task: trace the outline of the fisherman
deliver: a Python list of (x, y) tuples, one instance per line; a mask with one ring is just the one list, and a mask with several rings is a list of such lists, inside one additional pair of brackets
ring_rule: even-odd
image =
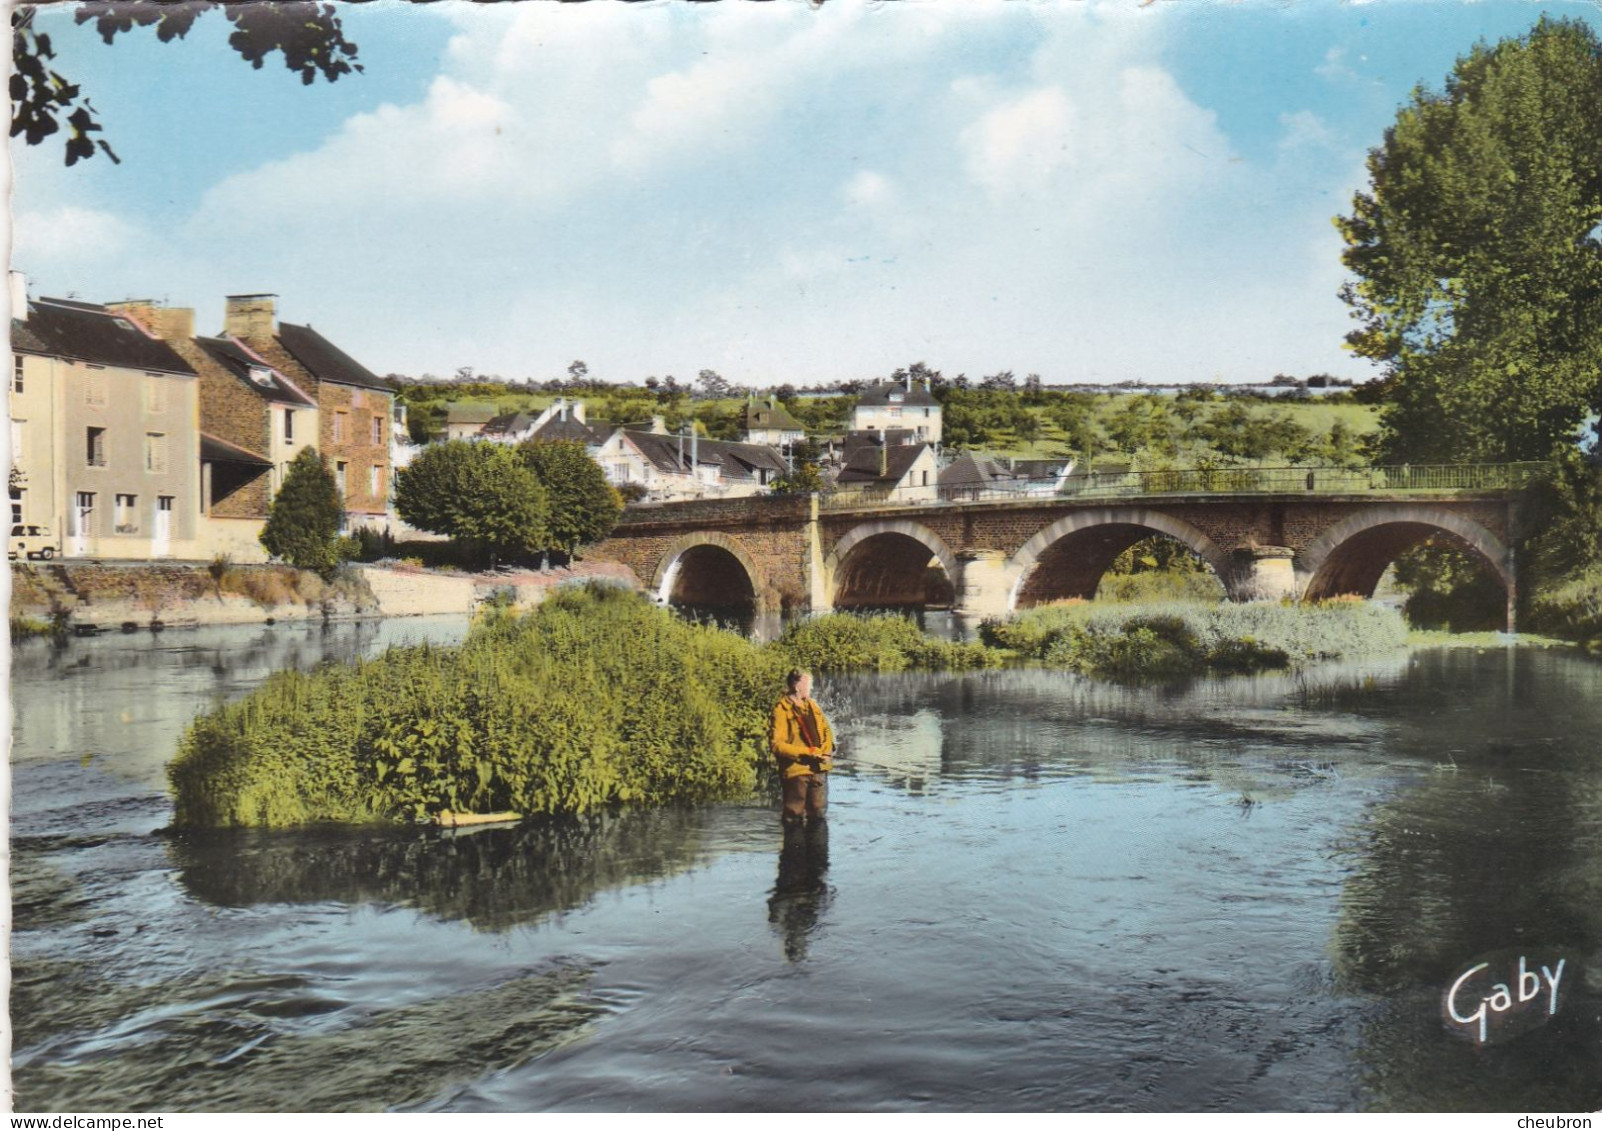
[(783, 785), (783, 822), (788, 825), (799, 824), (804, 820), (819, 821), (823, 819), (827, 800), (827, 774), (832, 767), (830, 756), (835, 748), (832, 731), (820, 708), (810, 697), (812, 680), (809, 673), (793, 669), (787, 676), (788, 694), (779, 700), (773, 711), (770, 733), (770, 743), (778, 763)]

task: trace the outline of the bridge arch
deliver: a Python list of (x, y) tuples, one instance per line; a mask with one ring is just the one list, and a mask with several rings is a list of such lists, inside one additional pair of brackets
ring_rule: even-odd
[(1511, 608), (1516, 592), (1511, 552), (1499, 538), (1475, 521), (1447, 509), (1420, 504), (1368, 508), (1341, 519), (1307, 546), (1296, 566), (1303, 600), (1318, 600), (1342, 594), (1372, 595), (1381, 576), (1398, 556), (1429, 536), (1445, 533), (1456, 544), (1484, 558), (1506, 590)]
[(1051, 600), (1072, 597), (1093, 598), (1100, 579), (1120, 552), (1152, 534), (1163, 534), (1180, 542), (1207, 563), (1227, 591), (1232, 591), (1233, 574), (1230, 558), (1210, 537), (1188, 522), (1161, 511), (1142, 507), (1094, 508), (1072, 513), (1044, 527), (1021, 546), (1011, 559), (1008, 571), (1013, 581), (1006, 603), (1007, 611)]
[(699, 531), (683, 535), (671, 542), (661, 556), (650, 586), (654, 599), (662, 604), (677, 600), (692, 604), (735, 605), (749, 601), (758, 612), (768, 612), (764, 577), (754, 559), (736, 539), (717, 531)]
[(836, 542), (824, 561), (824, 575), (828, 582), (828, 599), (831, 608), (865, 605), (924, 605), (924, 570), (931, 559), (937, 560), (954, 590), (961, 584), (957, 556), (937, 533), (910, 519), (884, 519), (856, 525)]

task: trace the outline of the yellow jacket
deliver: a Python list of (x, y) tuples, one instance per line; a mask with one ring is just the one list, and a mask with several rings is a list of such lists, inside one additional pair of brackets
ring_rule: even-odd
[[(813, 773), (826, 773), (833, 767), (828, 755), (835, 749), (832, 730), (822, 711), (810, 697), (799, 707), (790, 696), (784, 696), (774, 707), (770, 729), (770, 744), (785, 779)], [(808, 747), (799, 720), (800, 712), (809, 708), (821, 744), (816, 747)], [(816, 769), (796, 759), (809, 755), (818, 756), (821, 760)]]

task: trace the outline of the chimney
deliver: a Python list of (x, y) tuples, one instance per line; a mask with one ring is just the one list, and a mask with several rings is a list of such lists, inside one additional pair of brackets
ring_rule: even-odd
[(248, 294), (244, 295), (231, 295), (226, 297), (225, 334), (244, 340), (272, 338), (276, 333), (276, 294)]
[(572, 411), (573, 419), (581, 424), (586, 424), (586, 410), (584, 402), (574, 402), (572, 406)]
[(649, 430), (652, 434), (661, 435), (666, 435), (668, 431), (665, 424), (665, 418), (660, 415), (653, 415), (651, 418), (651, 426)]
[(556, 402), (557, 418), (561, 422), (566, 422), (567, 418), (567, 403), (565, 397), (559, 397)]
[(905, 381), (905, 388), (909, 394), (912, 390), (912, 376), (909, 370), (906, 376)]
[(22, 272), (13, 270), (8, 273), (8, 281), (10, 316), (12, 319), (25, 322), (28, 314), (27, 307), (27, 282), (26, 277)]
[(131, 299), (120, 302), (107, 304), (107, 309), (138, 322), (150, 333), (161, 340), (168, 341), (194, 338), (194, 309), (160, 306), (154, 300), (142, 299)]

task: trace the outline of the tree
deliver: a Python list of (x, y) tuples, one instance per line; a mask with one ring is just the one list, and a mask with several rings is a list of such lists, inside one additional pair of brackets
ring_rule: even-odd
[[(221, 0), (190, 0), (176, 4), (135, 3), (128, 0), (98, 0), (80, 5), (74, 18), (78, 24), (92, 21), (106, 44), (136, 26), (154, 26), (159, 40), (164, 43), (186, 36), (198, 15), (219, 8), (235, 27), (228, 44), (258, 70), (270, 53), (280, 50), (285, 66), (310, 86), (319, 74), (330, 82), (363, 68), (354, 61), (358, 46), (346, 39), (334, 4), (305, 2), (225, 3)], [(116, 163), (121, 163), (107, 141), (90, 136), (103, 130), (88, 96), (49, 65), (56, 56), (49, 36), (32, 27), (36, 8), (22, 5), (13, 16), (13, 74), (10, 85), (12, 105), (11, 137), (22, 135), (28, 145), (37, 145), (60, 130), (63, 118), (69, 128), (65, 145), (65, 164), (70, 166), (101, 151)]]
[(730, 382), (712, 369), (701, 369), (695, 382), (702, 388), (698, 396), (707, 399), (718, 399), (728, 397), (732, 392)]
[(396, 475), (395, 505), (402, 519), (419, 529), (446, 535), (465, 545), (479, 561), (493, 568), (499, 557), (532, 552), (544, 547), (549, 509), (546, 490), (512, 449), (491, 443), (454, 441), (430, 446)]
[(571, 382), (576, 386), (582, 384), (588, 379), (589, 371), (587, 363), (580, 359), (576, 359), (567, 368)]
[(549, 504), (546, 532), (541, 548), (555, 550), (570, 558), (581, 545), (598, 542), (608, 536), (622, 511), (623, 502), (618, 493), (606, 480), (601, 466), (588, 456), (582, 443), (575, 441), (546, 441), (530, 440), (519, 446), (518, 453), (524, 464), (544, 488)]
[(270, 554), (302, 569), (313, 569), (327, 576), (343, 559), (340, 535), (343, 508), (335, 478), (321, 454), (314, 448), (306, 447), (300, 451), (290, 465), (284, 481), (272, 502), (259, 540)]
[(1440, 93), (1417, 89), (1368, 161), (1370, 188), (1354, 197), (1352, 214), (1335, 220), (1345, 240), (1344, 262), (1357, 278), (1341, 292), (1361, 326), (1346, 337), (1355, 353), (1385, 363), (1382, 455), (1391, 460), (1544, 460), (1570, 442), (1586, 408), (1602, 401), (1602, 59), (1597, 35), (1580, 21), (1542, 19), (1526, 36), (1476, 48), (1458, 61)]

